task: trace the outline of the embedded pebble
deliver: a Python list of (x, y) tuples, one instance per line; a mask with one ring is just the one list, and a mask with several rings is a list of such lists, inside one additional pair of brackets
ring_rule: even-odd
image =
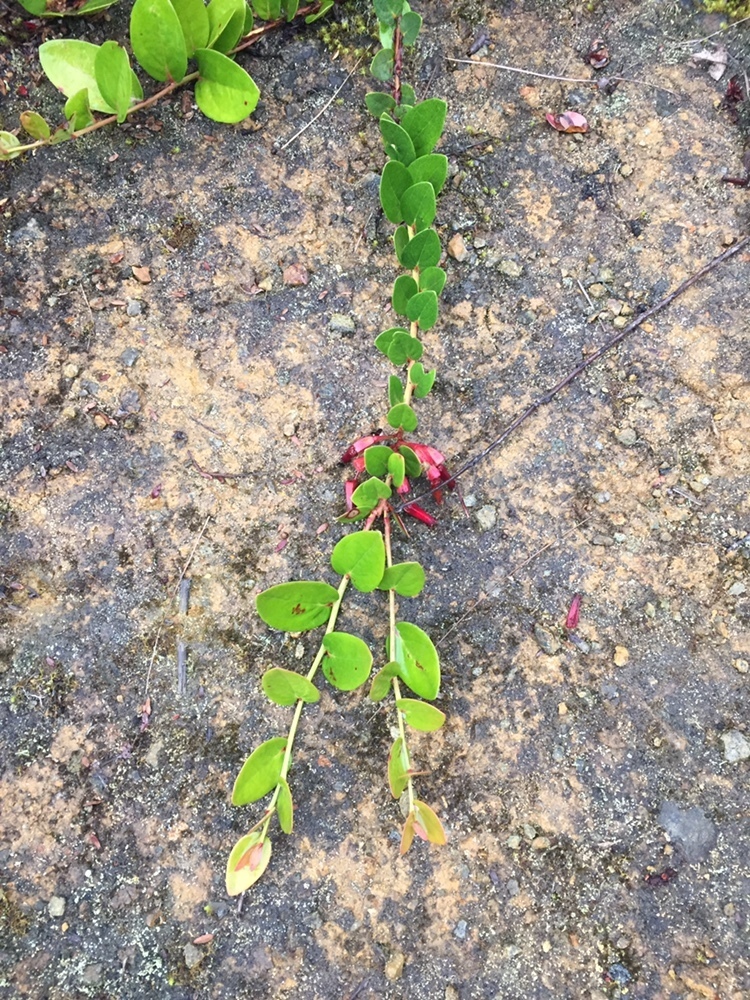
[(613, 537), (605, 534), (595, 534), (591, 540), (591, 544), (600, 546), (609, 547), (613, 545), (614, 541)]
[(121, 354), (119, 358), (120, 362), (126, 367), (132, 367), (140, 356), (140, 351), (133, 347), (127, 347)]
[(628, 317), (621, 312), (620, 314), (614, 317), (613, 322), (613, 326), (618, 329), (624, 329), (628, 324)]
[(528, 840), (532, 841), (536, 838), (537, 834), (536, 828), (530, 824), (525, 823), (522, 828), (524, 837)]
[(64, 366), (63, 371), (63, 376), (67, 379), (73, 379), (77, 377), (80, 371), (79, 366), (69, 363)]
[(607, 491), (603, 491), (598, 493), (594, 497), (595, 501), (599, 504), (604, 504), (608, 502), (611, 498), (611, 494)]
[(602, 283), (597, 282), (589, 286), (588, 291), (590, 296), (597, 299), (602, 298), (607, 294), (607, 290)]
[(502, 259), (498, 266), (498, 270), (503, 274), (511, 278), (519, 278), (523, 272), (522, 266), (510, 259)]
[(551, 846), (551, 841), (546, 836), (536, 836), (531, 844), (532, 849), (539, 851), (548, 850)]
[(665, 829), (671, 840), (681, 842), (687, 860), (693, 862), (704, 860), (716, 843), (717, 833), (715, 825), (699, 807), (682, 808), (674, 801), (666, 800), (661, 805), (658, 820), (659, 824)]
[(205, 957), (206, 952), (201, 950), (192, 943), (189, 943), (184, 946), (183, 954), (186, 967), (190, 970), (197, 967)]
[(460, 233), (455, 233), (448, 242), (447, 251), (451, 257), (460, 263), (465, 261), (469, 256), (469, 251), (463, 238)]
[(720, 736), (724, 746), (724, 757), (727, 762), (733, 763), (750, 758), (750, 743), (740, 731), (736, 730), (732, 730)]
[(629, 661), (629, 652), (627, 648), (618, 644), (615, 648), (613, 659), (614, 664), (619, 667), (623, 667), (627, 665)]
[(346, 314), (338, 313), (333, 313), (329, 320), (329, 330), (344, 334), (348, 333), (350, 334), (355, 332), (356, 326), (352, 317)]
[(400, 979), (403, 973), (405, 962), (405, 957), (403, 953), (399, 952), (395, 952), (389, 959), (385, 966), (384, 972), (387, 979), (394, 981)]
[(736, 597), (740, 596), (746, 593), (747, 588), (745, 583), (741, 581), (737, 581), (729, 588), (727, 592), (729, 596)]
[(512, 835), (507, 838), (506, 845), (510, 850), (519, 850), (521, 843), (521, 838), (517, 835)]
[(495, 526), (497, 518), (497, 513), (494, 507), (490, 505), (486, 505), (477, 510), (476, 514), (476, 518), (480, 528), (483, 530), (488, 530)]
[(126, 314), (131, 317), (139, 316), (142, 312), (142, 305), (141, 301), (129, 297), (126, 301)]
[(454, 930), (454, 936), (459, 940), (465, 940), (467, 934), (468, 926), (466, 921), (462, 919), (458, 921)]
[(558, 703), (557, 711), (559, 716), (564, 716), (568, 714), (569, 709), (565, 702)]
[(750, 670), (750, 664), (748, 664), (748, 661), (742, 658), (738, 658), (732, 662), (734, 667), (740, 674), (747, 674)]
[(615, 433), (616, 440), (621, 444), (625, 446), (632, 446), (636, 444), (637, 440), (637, 435), (635, 430), (631, 428), (623, 428)]
[(64, 897), (53, 895), (48, 902), (48, 912), (51, 917), (57, 918), (63, 916), (66, 908), (66, 900)]
[(534, 626), (534, 635), (537, 642), (544, 653), (551, 656), (556, 654), (561, 648), (561, 644), (557, 638), (550, 632), (542, 626), (538, 624)]
[(634, 167), (630, 164), (622, 164), (620, 168), (620, 172), (621, 176), (626, 177), (630, 177), (634, 172)]

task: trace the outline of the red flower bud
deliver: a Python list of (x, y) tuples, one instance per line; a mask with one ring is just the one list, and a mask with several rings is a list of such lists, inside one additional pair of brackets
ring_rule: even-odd
[(425, 524), (431, 527), (437, 524), (437, 520), (416, 503), (410, 503), (403, 508), (404, 512)]

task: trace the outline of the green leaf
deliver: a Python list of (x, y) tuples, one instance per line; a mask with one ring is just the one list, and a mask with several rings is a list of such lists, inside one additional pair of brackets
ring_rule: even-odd
[(402, 83), (401, 88), (401, 106), (413, 106), (416, 102), (416, 97), (414, 89), (410, 84)]
[(317, 13), (308, 15), (305, 19), (305, 23), (309, 24), (314, 22), (321, 18), (330, 10), (334, 3), (334, 0), (322, 0), (321, 6)]
[(288, 783), (284, 778), (280, 778), (278, 783), (279, 793), (276, 804), (280, 827), (285, 834), (291, 834), (293, 829), (293, 802), (291, 792)]
[(437, 320), (439, 308), (437, 295), (431, 290), (420, 292), (412, 297), (407, 304), (407, 315), (410, 320), (417, 323), (421, 330), (429, 330)]
[(382, 173), (380, 184), (380, 201), (387, 219), (394, 224), (398, 224), (404, 221), (404, 215), (401, 206), (401, 199), (405, 191), (413, 184), (407, 168), (397, 160), (391, 160), (386, 163)]
[(312, 682), (305, 677), (295, 672), (281, 668), (275, 667), (266, 671), (262, 679), (262, 689), (271, 702), (281, 706), (289, 706), (300, 700), (306, 703), (314, 703), (318, 701), (320, 696), (319, 691)]
[(57, 127), (51, 135), (48, 144), (53, 145), (68, 141), (73, 138), (69, 122), (64, 125)]
[(370, 478), (360, 485), (354, 492), (352, 496), (352, 502), (357, 509), (363, 513), (368, 513), (375, 508), (381, 499), (387, 499), (391, 494), (391, 489), (378, 478)]
[(207, 8), (209, 27), (208, 42), (195, 48), (209, 48), (222, 53), (226, 53), (236, 45), (243, 32), (245, 20), (246, 5), (245, 0), (211, 0)]
[(447, 103), (439, 98), (432, 98), (415, 105), (401, 120), (401, 126), (408, 134), (412, 142), (415, 153), (415, 158), (431, 153), (442, 135), (447, 111)]
[(365, 465), (366, 471), (372, 476), (382, 477), (387, 473), (389, 457), (393, 454), (392, 449), (384, 445), (373, 445), (366, 449), (364, 453)]
[(388, 764), (388, 777), (390, 789), (394, 798), (398, 799), (406, 788), (409, 781), (409, 766), (408, 753), (402, 738), (398, 737), (394, 742), (389, 753)]
[(414, 800), (414, 832), (423, 839), (438, 845), (446, 845), (446, 836), (443, 827), (433, 810), (422, 801)]
[(403, 221), (410, 225), (416, 225), (420, 230), (432, 224), (436, 214), (436, 202), (434, 189), (428, 181), (422, 181), (407, 188), (401, 199), (401, 218), (392, 221)]
[(370, 92), (365, 97), (365, 104), (369, 112), (374, 116), (379, 119), (384, 112), (390, 112), (396, 105), (394, 98), (389, 94), (381, 92)]
[(423, 345), (419, 339), (412, 336), (404, 331), (398, 330), (395, 334), (388, 348), (387, 356), (392, 363), (398, 366), (405, 364), (409, 360), (418, 360), (423, 354)]
[(20, 155), (18, 152), (14, 152), (14, 148), (21, 145), (20, 141), (14, 134), (4, 130), (0, 130), (0, 161), (5, 161), (10, 160)]
[(27, 11), (36, 17), (43, 16), (46, 14), (46, 0), (19, 0), (20, 5)]
[(429, 182), (433, 187), (436, 196), (439, 194), (447, 178), (448, 168), (448, 161), (445, 155), (431, 153), (417, 158), (408, 166), (408, 171), (412, 179), (412, 183)]
[(392, 678), (398, 676), (399, 666), (395, 661), (390, 661), (374, 676), (368, 698), (375, 702), (383, 700), (390, 691)]
[(195, 51), (200, 77), (195, 88), (195, 98), (200, 110), (209, 118), (217, 122), (234, 123), (241, 121), (255, 110), (260, 94), (258, 87), (246, 71), (231, 59), (219, 52), (206, 48)]
[(435, 381), (436, 375), (436, 369), (426, 372), (421, 364), (414, 364), (411, 369), (409, 376), (409, 380), (415, 386), (414, 395), (417, 398), (423, 398), (428, 395)]
[(266, 741), (256, 748), (243, 765), (235, 781), (232, 796), (232, 805), (244, 805), (261, 799), (277, 785), (287, 744), (286, 737), (276, 737)]
[(299, 7), (299, 0), (283, 0), (282, 5), (282, 9), (287, 21), (291, 22), (297, 14)]
[(259, 594), (256, 599), (256, 606), (258, 613), (264, 622), (271, 627), (283, 631), (301, 632), (314, 628), (328, 621), (333, 605), (339, 601), (338, 591), (333, 587), (323, 582), (307, 581), (294, 581), (272, 587)]
[(380, 117), (380, 128), (385, 144), (385, 151), (389, 158), (397, 160), (408, 166), (416, 157), (415, 149), (411, 137), (402, 126), (396, 123), (387, 113)]
[(335, 572), (342, 576), (348, 576), (353, 586), (362, 593), (369, 593), (375, 589), (382, 578), (385, 566), (385, 549), (382, 535), (379, 531), (363, 530), (343, 537), (335, 546), (331, 556), (331, 564)]
[(327, 655), (322, 662), (323, 673), (331, 685), (342, 691), (351, 691), (362, 685), (369, 677), (372, 665), (372, 654), (364, 641), (359, 637), (346, 633), (334, 631), (325, 636), (322, 643)]
[(248, 890), (262, 875), (268, 866), (272, 852), (271, 841), (263, 838), (261, 831), (256, 831), (243, 837), (236, 843), (229, 856), (226, 873), (226, 885), (227, 893), (231, 896), (238, 895)]
[(406, 226), (399, 226), (394, 233), (394, 246), (397, 257), (401, 262), (401, 256), (410, 239), (409, 233)]
[(247, 35), (253, 30), (254, 23), (253, 11), (248, 1), (245, 7), (245, 12), (244, 23), (242, 33), (243, 37)]
[(400, 849), (400, 854), (403, 855), (407, 853), (413, 842), (414, 837), (415, 817), (413, 810), (409, 814), (406, 820), (402, 834)]
[(404, 6), (404, 0), (372, 0), (372, 6), (379, 21), (386, 22), (393, 19), (401, 14)]
[(413, 45), (420, 30), (422, 23), (422, 17), (418, 14), (412, 11), (405, 12), (401, 19), (401, 29), (404, 43), (407, 47)]
[(91, 14), (101, 10), (106, 9), (113, 5), (118, 1), (116, 0), (88, 0), (85, 4), (74, 13), (78, 16), (83, 16)]
[(417, 695), (428, 700), (433, 700), (438, 694), (440, 682), (440, 669), (437, 651), (429, 636), (417, 626), (406, 622), (398, 622), (396, 628), (396, 640), (392, 658), (399, 663), (399, 675), (406, 685)]
[(417, 596), (423, 589), (425, 582), (425, 571), (419, 562), (406, 562), (393, 565), (387, 568), (377, 589), (384, 590), (393, 589), (400, 596), (409, 598)]
[(110, 39), (104, 42), (97, 51), (94, 66), (97, 85), (106, 102), (114, 108), (118, 123), (125, 122), (132, 97), (132, 74), (128, 55), (125, 49)]
[(407, 315), (407, 308), (409, 300), (418, 293), (418, 285), (412, 276), (408, 275), (401, 275), (395, 279), (392, 295), (392, 306), (395, 312), (400, 315)]
[(70, 122), (74, 131), (85, 128), (93, 122), (89, 104), (88, 89), (82, 89), (69, 98), (64, 107), (64, 115), (66, 120)]
[(396, 704), (398, 709), (403, 712), (405, 720), (410, 727), (420, 732), (432, 732), (437, 730), (444, 724), (446, 717), (444, 713), (435, 707), (425, 702), (412, 699), (397, 699)]
[(408, 433), (414, 431), (418, 425), (418, 420), (415, 412), (407, 403), (399, 403), (392, 407), (387, 414), (387, 420), (390, 426), (397, 428), (402, 428)]
[(393, 406), (404, 401), (404, 387), (400, 379), (397, 375), (392, 375), (389, 377), (388, 388), (388, 393), (389, 405)]
[(394, 57), (393, 50), (389, 47), (385, 47), (380, 49), (372, 60), (370, 66), (370, 73), (376, 79), (384, 82), (390, 80), (393, 74), (394, 64)]
[(99, 47), (84, 41), (65, 39), (55, 39), (41, 44), (39, 48), (39, 56), (42, 68), (49, 79), (66, 97), (71, 97), (84, 89), (88, 91), (88, 102), (91, 109), (108, 114), (114, 113), (114, 109), (103, 97), (96, 82), (95, 71), (95, 59)]
[(194, 55), (196, 49), (206, 47), (209, 39), (209, 13), (202, 0), (170, 0), (180, 23), (186, 48), (186, 53), (189, 59)]
[(403, 456), (397, 453), (392, 452), (389, 459), (388, 466), (388, 472), (392, 477), (393, 484), (397, 489), (402, 486), (405, 478), (405, 462)]
[(409, 335), (405, 329), (398, 327), (400, 328), (392, 328), (381, 333), (376, 339), (374, 343), (377, 349), (381, 351), (386, 356), (395, 336), (398, 334), (402, 334)]
[(265, 21), (276, 20), (280, 17), (281, 9), (281, 0), (252, 0), (256, 14), (260, 19)]
[(413, 269), (417, 267), (421, 269), (437, 265), (440, 260), (442, 252), (439, 238), (435, 230), (430, 228), (416, 234), (403, 248), (402, 253), (397, 252), (399, 261), (403, 267)]
[[(408, 445), (402, 445), (399, 449), (400, 454), (404, 457), (405, 461), (406, 474), (410, 477), (415, 478), (422, 474), (422, 468), (421, 463), (416, 454)], [(413, 371), (416, 366), (412, 366), (412, 373)]]
[(45, 140), (50, 138), (50, 127), (43, 117), (37, 113), (32, 111), (24, 111), (20, 117), (20, 123), (24, 130), (35, 140)]
[(419, 287), (420, 291), (433, 290), (438, 297), (444, 288), (446, 280), (446, 272), (441, 268), (436, 266), (432, 266), (421, 271), (419, 277)]
[(187, 69), (187, 51), (180, 20), (169, 0), (135, 0), (130, 19), (130, 35), (133, 54), (148, 75), (161, 82), (183, 80)]

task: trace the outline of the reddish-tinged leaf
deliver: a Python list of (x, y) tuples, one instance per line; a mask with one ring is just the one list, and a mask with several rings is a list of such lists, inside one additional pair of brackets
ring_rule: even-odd
[(588, 122), (584, 116), (574, 111), (569, 111), (558, 115), (549, 113), (545, 116), (548, 123), (557, 130), (564, 133), (586, 133), (588, 130)]
[(414, 813), (410, 813), (404, 826), (400, 848), (400, 852), (403, 856), (408, 851), (413, 841), (415, 830), (415, 818)]
[(591, 41), (588, 53), (588, 62), (596, 69), (600, 69), (606, 67), (610, 61), (610, 56), (606, 44), (603, 39), (597, 38)]
[(238, 871), (246, 867), (253, 871), (257, 867), (261, 860), (263, 852), (263, 843), (261, 842), (256, 844), (246, 851), (237, 863), (234, 871)]
[(571, 630), (576, 628), (579, 621), (582, 598), (582, 594), (575, 594), (571, 602), (565, 623), (565, 628)]

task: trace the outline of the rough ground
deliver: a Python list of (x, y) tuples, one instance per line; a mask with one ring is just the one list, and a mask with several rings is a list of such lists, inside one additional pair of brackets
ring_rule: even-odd
[[(382, 423), (387, 365), (375, 358), (370, 341), (384, 327), (394, 260), (376, 194), (382, 147), (361, 102), (369, 81), (357, 74), (321, 118), (284, 152), (273, 151), (321, 108), (353, 65), (310, 28), (282, 30), (242, 58), (265, 95), (254, 120), (236, 128), (209, 123), (180, 99), (139, 122), (0, 166), (2, 436), (0, 706), (0, 996), (10, 998), (403, 998), (451, 1000), (636, 997), (741, 999), (750, 995), (748, 825), (750, 602), (748, 587), (750, 374), (746, 252), (714, 271), (538, 415), (463, 483), (470, 517), (452, 501), (432, 531), (418, 525), (398, 553), (425, 561), (429, 587), (407, 612), (441, 643), (445, 730), (417, 741), (420, 795), (441, 812), (450, 843), (398, 856), (399, 815), (383, 776), (393, 718), (359, 695), (328, 694), (304, 716), (292, 780), (297, 808), (293, 837), (276, 836), (273, 864), (239, 911), (222, 887), (227, 851), (259, 813), (228, 804), (233, 777), (252, 746), (284, 730), (289, 712), (267, 706), (258, 679), (268, 665), (305, 666), (316, 638), (271, 634), (253, 613), (257, 591), (290, 578), (325, 576), (343, 492), (338, 456), (350, 440)], [(720, 104), (726, 85), (690, 63), (685, 42), (720, 27), (685, 3), (433, 3), (410, 72), (420, 92), (448, 98), (452, 180), (438, 211), (442, 239), (462, 234), (466, 259), (451, 259), (442, 320), (427, 340), (440, 386), (421, 408), (421, 434), (457, 464), (483, 448), (503, 423), (614, 332), (614, 318), (651, 304), (747, 231), (747, 191), (718, 181), (741, 172), (742, 131)], [(594, 73), (582, 57), (593, 37), (606, 37), (616, 72), (633, 79), (608, 97), (592, 88), (447, 63), (465, 54), (482, 25), (493, 41), (484, 58), (578, 78)], [(4, 128), (28, 105), (51, 112), (60, 106), (21, 46), (5, 50)], [(544, 124), (544, 113), (571, 108), (590, 118), (588, 136), (562, 136)], [(384, 625), (362, 598), (347, 621), (379, 644)], [(189, 615), (176, 614), (175, 583), (192, 552)], [(747, 24), (724, 37), (739, 66), (749, 66)], [(176, 640), (188, 642), (188, 693), (177, 694)], [(562, 627), (574, 593), (584, 595), (580, 623), (572, 636)], [(308, 286), (286, 286), (281, 272), (297, 262), (311, 274)], [(106, 23), (51, 28), (103, 40)]]

